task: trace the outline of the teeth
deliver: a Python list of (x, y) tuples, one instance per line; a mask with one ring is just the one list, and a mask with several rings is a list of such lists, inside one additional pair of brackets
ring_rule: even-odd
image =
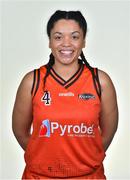
[(61, 50), (60, 52), (66, 55), (70, 54), (74, 51), (70, 50)]

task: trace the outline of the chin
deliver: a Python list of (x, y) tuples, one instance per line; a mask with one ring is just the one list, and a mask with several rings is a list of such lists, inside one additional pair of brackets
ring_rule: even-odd
[(75, 60), (74, 59), (72, 60), (73, 59), (70, 60), (67, 59), (60, 61), (62, 64), (67, 65), (72, 64)]
[(59, 60), (58, 61), (62, 64), (68, 65), (74, 63), (76, 60), (77, 59), (79, 58), (71, 57), (68, 58), (58, 57)]

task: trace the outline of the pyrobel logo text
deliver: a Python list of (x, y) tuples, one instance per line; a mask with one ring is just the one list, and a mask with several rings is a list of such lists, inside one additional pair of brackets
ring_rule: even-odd
[(88, 126), (84, 123), (79, 124), (81, 125), (70, 125), (72, 124), (66, 125), (62, 125), (57, 122), (51, 122), (47, 119), (42, 121), (42, 124), (40, 128), (39, 137), (49, 137), (57, 131), (59, 132), (59, 136), (64, 136), (65, 134), (65, 133), (69, 136), (78, 136), (80, 137), (85, 136), (89, 136), (94, 135), (94, 124), (90, 126)]

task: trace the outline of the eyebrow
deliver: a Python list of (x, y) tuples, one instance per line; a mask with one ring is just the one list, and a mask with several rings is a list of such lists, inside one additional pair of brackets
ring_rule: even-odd
[[(53, 35), (57, 34), (62, 35), (62, 32), (54, 32)], [(73, 34), (77, 33), (80, 34), (80, 32), (79, 31), (75, 31), (71, 33)]]
[(71, 33), (73, 34), (77, 33), (80, 34), (80, 32), (79, 31), (75, 31)]

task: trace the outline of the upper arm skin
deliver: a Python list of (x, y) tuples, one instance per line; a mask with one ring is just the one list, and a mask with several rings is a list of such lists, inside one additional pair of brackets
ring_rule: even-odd
[(104, 149), (107, 150), (112, 140), (117, 129), (118, 123), (118, 109), (116, 93), (113, 83), (109, 76), (104, 72), (100, 70), (99, 71), (99, 78), (101, 85), (101, 108), (100, 121), (100, 125), (102, 137), (103, 139)]
[(12, 119), (12, 127), (14, 134), (22, 148), (25, 149), (30, 135), (30, 132), (32, 120), (32, 99), (31, 92), (33, 81), (33, 72), (29, 72), (31, 73), (26, 74), (22, 81), (21, 82), (18, 89), (17, 93), (13, 110)]

